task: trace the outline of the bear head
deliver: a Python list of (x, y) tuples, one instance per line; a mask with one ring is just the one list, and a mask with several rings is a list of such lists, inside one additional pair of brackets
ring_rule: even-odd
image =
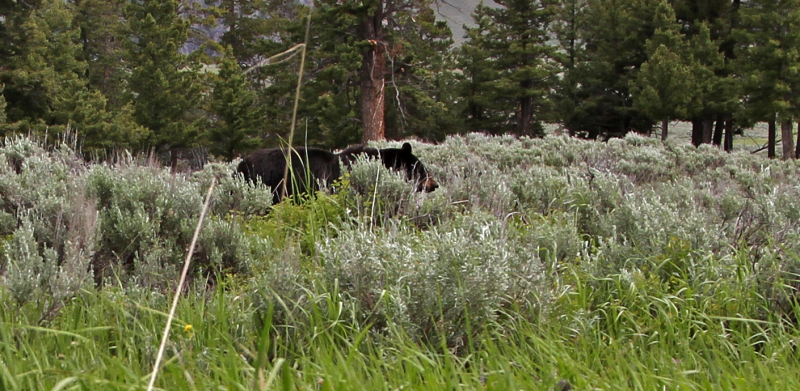
[(405, 172), (407, 180), (413, 180), (417, 191), (431, 192), (435, 190), (439, 187), (438, 183), (429, 174), (424, 166), (412, 152), (412, 146), (407, 142), (400, 148), (387, 148), (379, 150), (380, 157), (386, 167), (396, 170)]

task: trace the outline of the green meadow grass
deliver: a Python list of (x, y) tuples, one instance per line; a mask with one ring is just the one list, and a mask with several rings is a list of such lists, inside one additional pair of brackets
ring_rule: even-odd
[(734, 139), (734, 145), (742, 147), (760, 147), (766, 144), (768, 140), (766, 137), (739, 137)]
[[(758, 389), (789, 390), (800, 388), (800, 367), (795, 350), (797, 330), (775, 322), (707, 314), (719, 303), (714, 299), (691, 298), (680, 292), (668, 293), (644, 280), (627, 286), (618, 275), (600, 283), (617, 294), (613, 301), (591, 304), (599, 295), (592, 282), (574, 271), (566, 270), (576, 289), (563, 295), (548, 318), (537, 323), (520, 320), (528, 317), (510, 311), (502, 324), (494, 324), (458, 349), (417, 344), (397, 329), (381, 335), (351, 325), (345, 308), (336, 318), (310, 315), (313, 332), (288, 342), (269, 332), (269, 323), (256, 327), (254, 308), (233, 279), (220, 285), (212, 292), (190, 291), (181, 301), (168, 346), (167, 359), (156, 383), (160, 390), (240, 389), (245, 390), (387, 390), (404, 389), (427, 390), (551, 390), (563, 378), (576, 389), (637, 390), (667, 389), (742, 390)], [(4, 296), (0, 314), (4, 326), (0, 332), (2, 386), (4, 390), (118, 390), (145, 389), (168, 308), (167, 298), (150, 292), (122, 293), (112, 288), (100, 292), (84, 291), (71, 301), (51, 324), (37, 325), (38, 312), (33, 304), (19, 310)], [(591, 307), (599, 308), (587, 319)], [(336, 301), (319, 304), (337, 306)]]

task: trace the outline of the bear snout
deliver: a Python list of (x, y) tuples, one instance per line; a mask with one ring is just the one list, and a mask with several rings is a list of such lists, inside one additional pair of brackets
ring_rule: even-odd
[(436, 190), (439, 186), (438, 182), (434, 179), (428, 176), (424, 182), (424, 190), (427, 192), (432, 192)]

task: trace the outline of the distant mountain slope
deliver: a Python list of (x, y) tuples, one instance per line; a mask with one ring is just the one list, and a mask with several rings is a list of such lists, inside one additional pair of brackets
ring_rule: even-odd
[[(453, 34), (453, 38), (457, 46), (461, 44), (464, 40), (465, 31), (463, 25), (473, 26), (472, 13), (474, 9), (481, 1), (479, 0), (436, 0), (432, 7), (436, 11), (438, 18), (446, 21)], [(487, 6), (494, 7), (499, 7), (493, 0), (485, 0), (484, 2)]]
[[(466, 32), (463, 28), (464, 25), (473, 26), (472, 13), (476, 6), (480, 4), (481, 0), (436, 0), (432, 6), (439, 20), (445, 20), (452, 31), (454, 41), (456, 46), (460, 46), (465, 40), (464, 36)], [(214, 41), (219, 42), (226, 29), (220, 24), (213, 26), (196, 25), (192, 27), (199, 35), (192, 38), (182, 46), (181, 52), (187, 54), (197, 50), (205, 39), (210, 39)], [(491, 7), (499, 7), (493, 0), (485, 0), (484, 3)], [(298, 0), (299, 3), (309, 5), (312, 0)], [(189, 0), (196, 3), (199, 0)]]

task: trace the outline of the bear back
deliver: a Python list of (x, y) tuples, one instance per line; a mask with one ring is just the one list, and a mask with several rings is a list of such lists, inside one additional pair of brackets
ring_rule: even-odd
[(307, 192), (311, 189), (319, 189), (318, 182), (323, 182), (326, 186), (330, 184), (341, 176), (341, 172), (337, 155), (329, 151), (316, 148), (301, 148), (292, 149), (278, 148), (257, 150), (242, 160), (237, 168), (237, 172), (241, 173), (248, 182), (269, 186), (272, 190), (273, 196), (273, 203), (278, 203), (283, 192), (284, 175), (286, 168), (286, 154), (291, 152), (291, 170), (290, 175), (291, 179), (286, 192), (289, 195)]
[(365, 156), (369, 159), (380, 159), (386, 168), (406, 173), (406, 179), (414, 182), (416, 191), (432, 192), (439, 187), (438, 183), (431, 177), (424, 166), (412, 152), (412, 146), (405, 142), (401, 148), (392, 148), (378, 149), (364, 145), (350, 146), (338, 154), (318, 148), (295, 148), (291, 149), (279, 148), (257, 150), (242, 160), (237, 167), (237, 172), (242, 174), (246, 181), (256, 184), (261, 184), (271, 187), (273, 195), (273, 203), (279, 203), (284, 190), (284, 172), (286, 168), (286, 154), (291, 153), (291, 179), (286, 188), (287, 195), (303, 193), (318, 189), (320, 183), (328, 187), (341, 176), (340, 162), (350, 169), (359, 156)]

